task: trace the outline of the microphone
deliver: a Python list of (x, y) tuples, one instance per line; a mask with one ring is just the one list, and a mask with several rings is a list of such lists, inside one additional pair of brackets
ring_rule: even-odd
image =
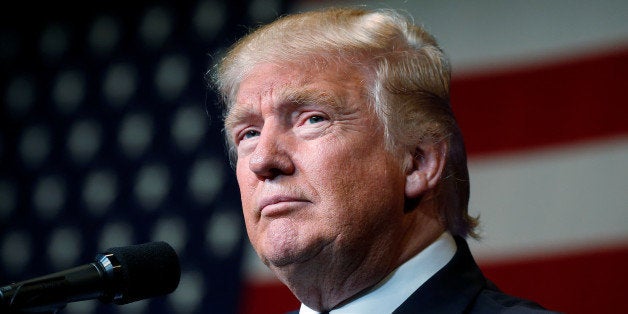
[(66, 270), (8, 285), (0, 288), (0, 313), (33, 312), (41, 312), (50, 311), (55, 312), (71, 302), (93, 299), (97, 299), (106, 303), (125, 304), (144, 299), (164, 295), (172, 292), (177, 288), (180, 278), (180, 267), (177, 255), (173, 248), (165, 242), (151, 242), (143, 244), (108, 249), (103, 253), (97, 254), (94, 262)]

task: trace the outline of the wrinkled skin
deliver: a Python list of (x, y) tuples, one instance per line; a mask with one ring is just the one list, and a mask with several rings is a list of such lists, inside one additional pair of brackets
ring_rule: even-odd
[(236, 175), (238, 180), (247, 232), (253, 246), (260, 257), (304, 304), (319, 310), (330, 309), (375, 284), (395, 268), (429, 244), (443, 230), (437, 220), (421, 211), (404, 211), (408, 197), (417, 197), (430, 187), (431, 177), (422, 176), (415, 170), (402, 169), (404, 158), (413, 158), (414, 152), (394, 155), (385, 148), (381, 123), (369, 107), (361, 82), (360, 72), (348, 67), (330, 66), (323, 68), (261, 64), (254, 67), (240, 84), (235, 103), (226, 120), (226, 129), (237, 147)]

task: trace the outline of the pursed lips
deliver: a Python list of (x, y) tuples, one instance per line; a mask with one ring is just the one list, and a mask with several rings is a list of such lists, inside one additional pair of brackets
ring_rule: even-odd
[(309, 201), (303, 198), (299, 197), (284, 195), (272, 195), (274, 196), (264, 197), (259, 203), (258, 207), (260, 215), (269, 217), (274, 216), (285, 214), (304, 204), (305, 203), (309, 203)]

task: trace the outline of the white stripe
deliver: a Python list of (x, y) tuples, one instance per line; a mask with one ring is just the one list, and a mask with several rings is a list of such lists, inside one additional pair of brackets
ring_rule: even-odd
[(610, 140), (496, 157), (472, 159), (469, 164), (471, 183), (470, 211), (481, 214), (482, 238), (481, 244), (471, 240), (470, 246), (480, 260), (497, 260), (506, 258), (552, 254), (575, 250), (582, 250), (619, 243), (628, 244), (628, 135)]

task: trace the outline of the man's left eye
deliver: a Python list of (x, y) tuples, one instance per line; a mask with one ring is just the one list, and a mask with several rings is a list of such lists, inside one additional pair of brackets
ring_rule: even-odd
[(308, 118), (308, 122), (314, 124), (314, 123), (318, 123), (324, 121), (325, 119), (324, 117), (316, 115)]

